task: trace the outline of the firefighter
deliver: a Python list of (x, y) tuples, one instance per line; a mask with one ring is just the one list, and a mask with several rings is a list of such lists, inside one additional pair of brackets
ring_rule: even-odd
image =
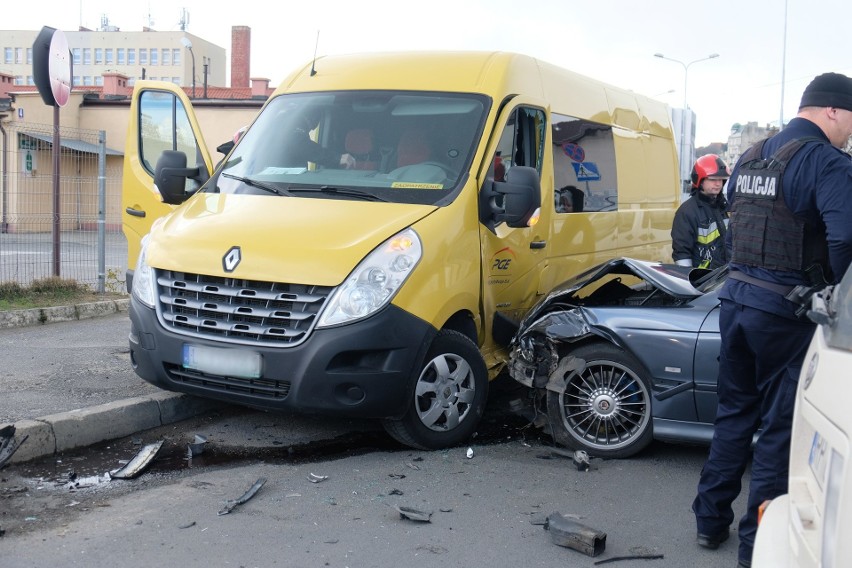
[(714, 269), (727, 263), (727, 257), (724, 241), (728, 223), (727, 202), (722, 190), (724, 185), (730, 174), (729, 168), (721, 158), (713, 153), (697, 158), (691, 173), (692, 189), (691, 196), (681, 204), (675, 215), (671, 232), (674, 263), (682, 266)]
[[(718, 402), (713, 439), (692, 506), (697, 521), (697, 543), (713, 550), (727, 539), (734, 514), (731, 505), (740, 492), (741, 479), (751, 455), (752, 467), (746, 511), (738, 526), (738, 567), (750, 567), (760, 504), (787, 492), (791, 427), (798, 379), (815, 326), (803, 316), (808, 293), (841, 279), (852, 260), (852, 160), (842, 149), (852, 135), (852, 78), (830, 72), (817, 77), (804, 90), (798, 113), (780, 133), (751, 147), (740, 158), (728, 183), (730, 274), (720, 294), (721, 304), (720, 319), (721, 349), (717, 392)], [(751, 450), (752, 439), (759, 430), (760, 434)]]

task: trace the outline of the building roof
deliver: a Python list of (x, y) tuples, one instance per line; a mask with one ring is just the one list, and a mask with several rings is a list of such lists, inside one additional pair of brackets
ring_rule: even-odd
[[(99, 154), (99, 146), (95, 144), (89, 143), (81, 140), (66, 138), (60, 138), (60, 146), (70, 150), (86, 153)], [(29, 137), (34, 138), (46, 143), (52, 147), (53, 140), (53, 136), (47, 134), (24, 131), (19, 131)], [(122, 151), (116, 150), (106, 147), (105, 152), (106, 155), (121, 156), (125, 155)]]
[[(206, 99), (225, 100), (256, 100), (258, 97), (252, 94), (252, 87), (217, 87), (208, 85)], [(71, 91), (75, 93), (89, 93), (98, 95), (100, 97), (106, 97), (118, 95), (124, 95), (128, 97), (132, 94), (132, 87), (124, 89), (125, 92), (109, 94), (104, 94), (104, 86), (90, 86), (75, 86)], [(9, 90), (9, 95), (29, 93), (38, 93), (37, 87), (33, 85), (16, 85)], [(200, 99), (204, 97), (204, 87), (196, 85), (194, 98), (192, 92), (193, 90), (191, 86), (185, 86), (181, 87), (189, 98)], [(273, 90), (267, 88), (267, 95), (259, 97), (265, 99)]]

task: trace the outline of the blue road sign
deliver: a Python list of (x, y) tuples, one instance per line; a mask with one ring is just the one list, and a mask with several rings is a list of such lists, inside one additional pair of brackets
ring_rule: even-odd
[(583, 162), (579, 163), (576, 162), (572, 163), (578, 181), (599, 181), (601, 178), (597, 165), (593, 162)]

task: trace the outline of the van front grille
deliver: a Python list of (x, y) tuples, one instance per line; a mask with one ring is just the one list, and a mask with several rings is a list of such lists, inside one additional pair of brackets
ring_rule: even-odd
[(314, 327), (317, 317), (333, 288), (298, 284), (275, 283), (216, 277), (172, 271), (157, 271), (158, 297), (158, 315), (162, 325), (175, 332), (190, 336), (255, 345), (272, 346), (293, 346), (303, 341)]

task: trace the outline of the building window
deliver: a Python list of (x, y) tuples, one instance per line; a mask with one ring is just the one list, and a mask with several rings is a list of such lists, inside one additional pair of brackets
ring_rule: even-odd
[(27, 85), (34, 85), (34, 78), (32, 75), (28, 75), (27, 78)]
[(136, 52), (135, 48), (128, 48), (127, 53), (127, 61), (128, 65), (135, 65), (136, 61)]
[(91, 65), (92, 63), (92, 52), (91, 48), (84, 48), (83, 51), (83, 64), (86, 65)]
[(171, 80), (171, 82), (178, 86), (181, 84), (180, 77), (172, 77)]
[(181, 64), (180, 57), (180, 51), (182, 51), (178, 48), (176, 48), (172, 50), (172, 64), (175, 65), (179, 65)]
[(146, 65), (148, 62), (148, 53), (147, 49), (143, 48), (139, 48), (139, 64), (142, 65)]
[(13, 50), (11, 47), (8, 47), (4, 48), (4, 63), (8, 64), (12, 64), (13, 60)]
[(161, 60), (161, 64), (165, 66), (166, 65), (171, 65), (171, 61), (170, 59), (171, 51), (168, 49), (164, 48), (162, 49)]
[(83, 79), (83, 85), (86, 86), (90, 86), (93, 84), (92, 77), (90, 76), (84, 76)]
[(103, 86), (103, 76), (101, 75), (102, 76), (97, 76), (94, 78), (94, 82), (96, 86)]
[(24, 77), (22, 76), (16, 76), (14, 82), (15, 85), (23, 85), (24, 83)]
[(20, 47), (16, 47), (18, 48), (15, 48), (15, 63), (18, 64), (23, 64), (24, 62), (24, 49)]
[(28, 65), (32, 65), (33, 61), (33, 52), (32, 48), (26, 48), (26, 53), (27, 63)]
[(73, 76), (73, 86), (79, 86), (81, 83), (81, 77), (79, 76)]
[(150, 51), (150, 65), (158, 65), (158, 53), (157, 49), (152, 48)]
[(111, 65), (114, 61), (113, 56), (114, 58), (114, 53), (112, 48), (109, 48), (105, 49), (105, 62), (107, 65)]
[(116, 50), (116, 54), (117, 64), (122, 65), (126, 64), (125, 49), (123, 48), (117, 48)]
[(74, 65), (78, 65), (82, 63), (82, 52), (81, 48), (73, 48), (72, 52), (73, 56), (73, 63)]
[(131, 87), (134, 86), (137, 79), (138, 78), (132, 77), (131, 77), (128, 79), (127, 86)]
[(104, 59), (103, 48), (95, 48), (94, 53), (94, 63), (97, 65), (101, 65), (104, 63)]

